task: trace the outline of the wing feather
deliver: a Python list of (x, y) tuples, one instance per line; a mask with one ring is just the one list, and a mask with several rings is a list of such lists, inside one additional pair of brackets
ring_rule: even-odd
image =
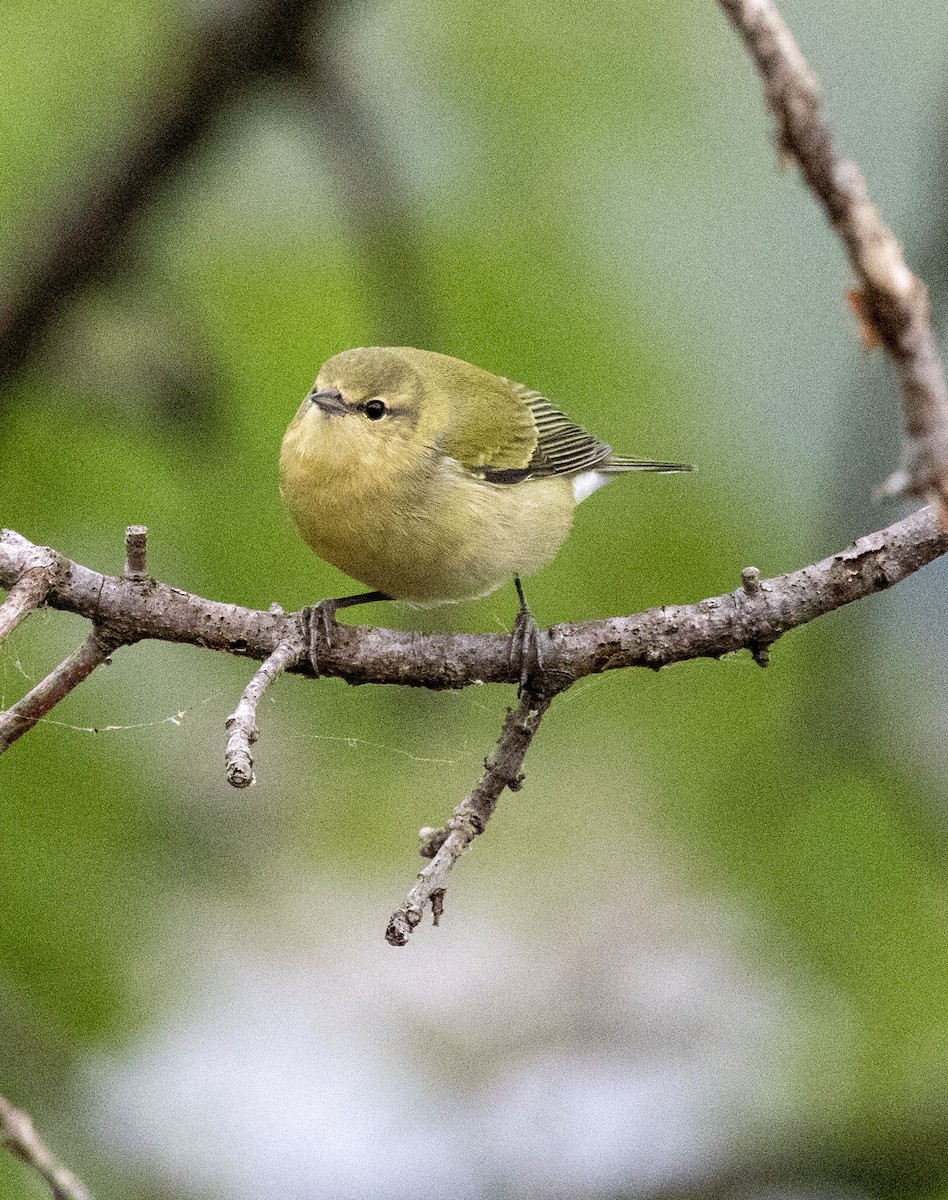
[(599, 466), (612, 455), (611, 446), (600, 440), (578, 425), (537, 392), (511, 382), (511, 387), (530, 411), (537, 434), (537, 444), (528, 466), (529, 475), (536, 478), (557, 475), (570, 475)]
[(550, 403), (543, 395), (520, 384), (500, 377), (490, 377), (506, 391), (512, 405), (494, 404), (489, 420), (474, 421), (473, 414), (466, 414), (464, 440), (456, 436), (448, 448), (469, 471), (492, 483), (512, 485), (531, 479), (559, 476), (571, 477), (594, 469), (610, 474), (628, 471), (679, 471), (692, 469), (682, 464), (664, 463), (614, 455), (610, 445), (591, 434)]

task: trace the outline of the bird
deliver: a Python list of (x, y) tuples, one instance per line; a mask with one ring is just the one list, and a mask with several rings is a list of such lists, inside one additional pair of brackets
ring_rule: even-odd
[(529, 652), (536, 657), (535, 626), (520, 583), (553, 559), (570, 531), (576, 506), (616, 476), (633, 472), (679, 472), (692, 470), (690, 464), (649, 460), (614, 454), (610, 445), (583, 429), (537, 391), (446, 354), (406, 347), (366, 347), (341, 351), (325, 362), (286, 431), (280, 453), (281, 496), (302, 537), (320, 557), (372, 590), (320, 603), (320, 616), (331, 623), (337, 608), (379, 600), (398, 600), (421, 606), (480, 598), (513, 579), (521, 602), (514, 635), (525, 664), (520, 683), (527, 681)]

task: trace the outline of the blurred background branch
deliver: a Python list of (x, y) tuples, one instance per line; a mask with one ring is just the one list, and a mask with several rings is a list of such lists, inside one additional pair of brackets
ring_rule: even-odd
[(141, 212), (189, 161), (208, 136), (223, 109), (258, 75), (282, 70), (299, 56), (299, 42), (310, 35), (314, 15), (327, 7), (323, 0), (251, 0), (213, 8), (188, 45), (179, 46), (174, 62), (167, 63), (162, 90), (142, 101), (126, 137), (105, 160), (91, 165), (85, 182), (63, 200), (58, 211), (47, 206), (36, 223), (38, 232), (5, 296), (0, 299), (0, 382), (8, 384), (42, 347), (49, 331), (80, 292), (113, 276)]
[[(394, 167), (372, 119), (365, 113), (345, 64), (337, 62), (339, 49), (331, 38), (321, 38), (312, 45), (311, 53), (300, 62), (297, 82), (306, 110), (323, 136), (335, 194), (351, 230), (352, 240), (363, 263), (365, 280), (370, 293), (371, 327), (365, 332), (365, 344), (416, 346), (426, 348), (438, 346), (438, 333), (435, 323), (436, 303), (417, 238), (406, 181)], [(314, 287), (319, 287), (321, 271), (314, 277)]]
[(49, 1186), (55, 1200), (90, 1200), (90, 1196), (81, 1182), (64, 1166), (56, 1158), (38, 1135), (29, 1116), (16, 1108), (0, 1094), (0, 1142), (30, 1167)]
[(134, 256), (128, 247), (146, 210), (172, 185), (220, 127), (222, 115), (260, 80), (283, 80), (325, 138), (339, 200), (352, 222), (354, 240), (366, 262), (366, 277), (376, 302), (376, 341), (426, 345), (435, 337), (429, 323), (433, 308), (402, 184), (352, 90), (345, 70), (335, 65), (331, 0), (240, 0), (208, 7), (196, 24), (189, 44), (179, 45), (161, 73), (158, 89), (137, 99), (124, 139), (109, 150), (100, 149), (86, 168), (86, 179), (40, 213), (0, 302), (0, 386), (7, 386), (41, 353), (62, 317), (84, 292), (115, 279)]

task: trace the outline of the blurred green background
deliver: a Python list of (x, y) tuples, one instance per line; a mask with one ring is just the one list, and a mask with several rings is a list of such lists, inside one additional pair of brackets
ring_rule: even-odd
[[(387, 947), (381, 933), (417, 869), (416, 830), (443, 821), (477, 776), (512, 689), (438, 695), (281, 678), (263, 703), (255, 789), (237, 794), (223, 781), (223, 725), (250, 673), (248, 662), (163, 644), (126, 648), (0, 760), (0, 1091), (23, 1108), (98, 1197), (167, 1198), (886, 1196), (948, 1197), (948, 917), (944, 564), (789, 636), (763, 672), (747, 656), (586, 680), (553, 707), (527, 763), (527, 780), (454, 875), (443, 927), (419, 929), (407, 951)], [(623, 452), (696, 462), (695, 476), (625, 479), (581, 506), (571, 541), (528, 590), (541, 624), (611, 615), (730, 590), (750, 562), (772, 575), (823, 556), (900, 515), (871, 496), (898, 458), (898, 402), (890, 365), (862, 353), (844, 298), (849, 268), (795, 172), (778, 175), (757, 79), (715, 4), (369, 0), (312, 5), (300, 53), (240, 79), (185, 162), (162, 171), (99, 283), (66, 296), (44, 342), (0, 394), (0, 523), (102, 571), (120, 571), (127, 523), (149, 526), (151, 571), (172, 585), (243, 605), (296, 607), (350, 586), (302, 545), (279, 507), (276, 463), (281, 434), (324, 358), (349, 345), (413, 343), (459, 356), (538, 388)], [(7, 0), (1, 22), (0, 307), (69, 202), (117, 160), (140, 126), (182, 96), (191, 46), (211, 24), (250, 20), (231, 0), (183, 6), (163, 0)], [(943, 312), (948, 286), (944, 80), (948, 13), (941, 5), (792, 1), (782, 10), (820, 77), (840, 147), (862, 164), (876, 198)], [(0, 647), (0, 707), (12, 702), (85, 636), (81, 620), (43, 612)], [(420, 628), (509, 629), (516, 608), (511, 589), (475, 604), (422, 613), (378, 607), (357, 618)], [(0, 1156), (0, 1197), (18, 1200), (46, 1192), (10, 1155)]]

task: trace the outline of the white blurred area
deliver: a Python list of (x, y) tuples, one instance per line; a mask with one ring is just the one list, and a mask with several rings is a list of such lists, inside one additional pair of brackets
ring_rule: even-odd
[[(119, 1056), (91, 1061), (86, 1071), (96, 1141), (126, 1169), (136, 1166), (175, 1195), (260, 1200), (450, 1197), (647, 1195), (713, 1180), (760, 1133), (769, 1141), (787, 1116), (786, 1101), (773, 1087), (798, 1049), (792, 1006), (741, 959), (739, 923), (706, 902), (685, 901), (643, 872), (601, 890), (601, 901), (536, 930), (459, 877), (453, 886), (442, 928), (420, 927), (407, 950), (390, 949), (380, 937), (393, 895), (367, 896), (309, 882), (296, 889), (294, 907), (268, 925), (248, 923), (232, 911), (181, 915), (179, 944), (169, 944), (149, 969), (158, 978), (175, 979), (166, 1020)], [(583, 894), (562, 880), (562, 897)]]

